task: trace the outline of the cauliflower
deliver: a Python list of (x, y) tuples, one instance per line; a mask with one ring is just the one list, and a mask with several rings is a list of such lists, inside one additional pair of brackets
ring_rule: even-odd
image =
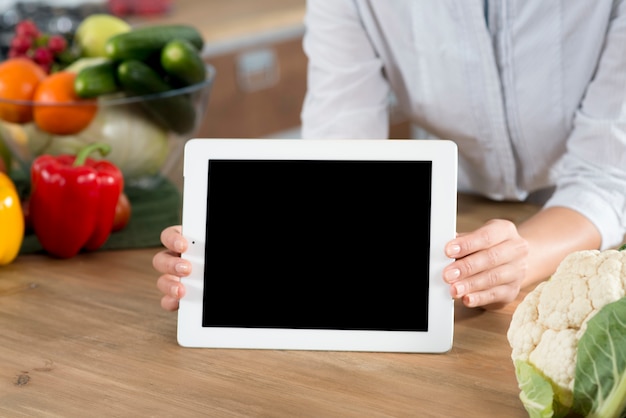
[[(591, 379), (588, 373), (595, 374), (598, 381), (598, 371), (581, 370), (577, 362), (582, 340), (592, 319), (608, 305), (618, 301), (626, 301), (626, 251), (612, 250), (589, 250), (572, 253), (563, 260), (550, 280), (541, 283), (525, 297), (514, 312), (507, 335), (512, 351), (511, 357), (516, 367), (516, 374), (522, 390), (521, 398), (531, 416), (556, 416), (567, 413), (572, 407), (580, 413), (588, 413), (592, 408), (588, 402), (582, 406), (577, 398), (578, 391), (574, 385), (580, 383), (580, 391), (584, 392)], [(609, 343), (617, 343), (612, 338), (626, 338), (626, 303), (622, 303), (600, 319), (608, 322), (610, 329), (597, 324), (584, 348), (590, 351), (589, 356), (592, 362), (604, 348), (597, 343), (600, 334), (607, 336)], [(612, 364), (621, 364), (621, 375), (613, 376), (614, 386), (625, 386), (620, 389), (626, 391), (626, 348), (620, 347), (607, 355)], [(550, 382), (545, 388), (551, 389), (552, 395), (543, 399), (551, 405), (544, 405), (537, 399), (545, 394), (545, 390), (538, 390), (540, 380)], [(621, 396), (619, 408), (623, 408), (626, 398), (625, 391)], [(576, 382), (576, 377), (584, 372), (585, 377)], [(604, 391), (603, 396), (607, 397), (606, 388), (600, 388), (596, 391)], [(547, 408), (538, 414), (539, 406)], [(593, 363), (594, 370), (599, 365)], [(622, 413), (623, 409), (619, 409), (616, 413)]]

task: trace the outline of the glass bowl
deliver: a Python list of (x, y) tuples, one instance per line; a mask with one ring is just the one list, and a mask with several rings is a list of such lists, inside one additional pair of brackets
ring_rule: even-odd
[[(112, 95), (99, 97), (95, 102), (97, 109), (95, 116), (85, 129), (71, 134), (54, 134), (44, 131), (33, 121), (22, 123), (9, 122), (0, 119), (0, 154), (8, 163), (9, 176), (18, 184), (26, 183), (27, 190), (30, 174), (30, 165), (38, 155), (74, 154), (87, 144), (97, 142), (109, 143), (111, 151), (107, 156), (91, 155), (94, 159), (103, 158), (111, 161), (121, 169), (126, 184), (133, 187), (152, 188), (164, 179), (177, 179), (183, 175), (177, 171), (185, 142), (196, 134), (205, 114), (215, 76), (215, 68), (207, 63), (207, 76), (203, 82), (163, 93), (140, 96)], [(22, 112), (50, 111), (50, 117), (57, 115), (58, 124), (72, 124), (71, 116), (86, 106), (94, 107), (94, 103), (77, 102), (68, 104), (48, 104), (0, 99), (0, 115), (11, 110)]]

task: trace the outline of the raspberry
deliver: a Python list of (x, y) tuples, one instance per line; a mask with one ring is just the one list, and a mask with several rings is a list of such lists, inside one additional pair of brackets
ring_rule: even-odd
[(22, 20), (17, 24), (15, 29), (15, 33), (18, 37), (31, 38), (36, 38), (39, 36), (40, 32), (38, 28), (35, 23), (31, 20)]
[(10, 44), (10, 49), (14, 51), (19, 54), (25, 54), (31, 47), (33, 43), (31, 38), (23, 37), (19, 36), (15, 36), (12, 40)]
[(57, 68), (62, 61), (60, 56), (68, 50), (68, 43), (66, 38), (61, 35), (55, 34), (53, 35), (41, 32), (33, 21), (28, 19), (20, 21), (16, 26), (14, 36), (11, 41), (8, 53), (9, 58), (24, 56), (28, 57), (41, 66), (48, 74), (53, 68)]
[(51, 65), (54, 60), (54, 56), (52, 52), (48, 49), (44, 47), (38, 47), (34, 52), (32, 57), (34, 61), (42, 66), (47, 66)]
[(56, 54), (62, 52), (66, 49), (67, 45), (67, 41), (66, 40), (63, 36), (59, 35), (52, 35), (48, 40), (47, 46), (50, 51), (54, 54)]

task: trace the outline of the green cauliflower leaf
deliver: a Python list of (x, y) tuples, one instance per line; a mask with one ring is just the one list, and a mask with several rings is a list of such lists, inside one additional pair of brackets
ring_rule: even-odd
[(558, 401), (551, 380), (542, 373), (534, 366), (530, 362), (522, 360), (515, 360), (515, 370), (518, 383), (520, 390), (520, 398), (530, 418), (538, 418), (563, 417), (567, 412), (567, 408), (564, 408)]
[(606, 305), (592, 318), (588, 322), (588, 328), (579, 340), (574, 385), (574, 400), (573, 409), (589, 418), (621, 418), (626, 417), (626, 297)]

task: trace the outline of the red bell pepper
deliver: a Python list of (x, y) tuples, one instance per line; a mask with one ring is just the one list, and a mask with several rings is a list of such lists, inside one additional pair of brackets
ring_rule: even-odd
[(124, 185), (122, 172), (112, 163), (106, 160), (95, 160), (88, 157), (93, 151), (99, 151), (105, 156), (111, 149), (107, 144), (94, 143), (85, 147), (76, 155), (63, 155), (57, 156), (43, 155), (36, 158), (31, 167), (31, 194), (29, 207), (33, 230), (45, 251), (60, 258), (69, 258), (75, 256), (83, 249), (91, 251), (98, 249), (106, 242), (112, 230), (116, 206)]

